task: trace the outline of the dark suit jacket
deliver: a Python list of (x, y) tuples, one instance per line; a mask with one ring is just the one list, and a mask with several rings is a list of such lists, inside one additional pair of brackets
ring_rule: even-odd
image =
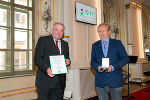
[(95, 81), (96, 87), (105, 87), (107, 85), (110, 87), (114, 88), (123, 86), (124, 82), (123, 81), (122, 71), (122, 67), (126, 65), (128, 63), (129, 59), (126, 52), (124, 47), (120, 40), (118, 40), (110, 39), (109, 41), (109, 45), (108, 49), (107, 58), (109, 58), (109, 63), (114, 67), (114, 71), (110, 72), (98, 72), (98, 67), (101, 66), (102, 66), (102, 58), (104, 58), (104, 53), (103, 55), (101, 40), (100, 40), (96, 42), (92, 45), (91, 62), (91, 66), (96, 70)]
[[(38, 69), (36, 77), (36, 81), (35, 85), (41, 87), (54, 88), (56, 86), (57, 82), (61, 82), (62, 87), (65, 87), (66, 78), (65, 74), (57, 75), (56, 76), (51, 78), (51, 77), (48, 76), (46, 70), (47, 72), (47, 70), (50, 66), (49, 56), (53, 55), (57, 55), (57, 51), (56, 48), (52, 35), (47, 36), (41, 37), (40, 37), (36, 46), (35, 51), (34, 62), (36, 66), (37, 64), (38, 68)], [(61, 52), (62, 52), (61, 54), (65, 56), (66, 59), (69, 59), (69, 50), (68, 43), (63, 40), (61, 40)]]

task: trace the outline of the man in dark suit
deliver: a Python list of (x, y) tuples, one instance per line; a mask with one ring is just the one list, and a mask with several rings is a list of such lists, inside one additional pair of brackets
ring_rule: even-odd
[(38, 100), (63, 100), (63, 96), (66, 83), (66, 75), (64, 74), (57, 75), (53, 75), (51, 71), (50, 66), (49, 56), (56, 55), (64, 55), (66, 62), (67, 67), (70, 64), (69, 51), (68, 43), (61, 39), (63, 37), (64, 33), (64, 25), (61, 23), (55, 23), (53, 26), (52, 30), (52, 34), (48, 36), (40, 37), (38, 41), (36, 46), (35, 51), (34, 62), (36, 66), (37, 64), (38, 69), (36, 77), (36, 81), (35, 85), (37, 86)]
[[(110, 26), (107, 24), (103, 23), (98, 26), (97, 30), (99, 34), (100, 40), (96, 42), (92, 45), (91, 60), (91, 64), (92, 68), (96, 70), (95, 81), (96, 88), (98, 93), (98, 96), (100, 100), (108, 100), (108, 92), (110, 92), (111, 98), (113, 100), (122, 100), (122, 86), (124, 85), (122, 71), (122, 67), (126, 65), (128, 63), (129, 59), (127, 55), (126, 51), (123, 45), (120, 40), (117, 40), (109, 38), (110, 32)], [(103, 62), (105, 58), (108, 58), (108, 62), (106, 60), (107, 64), (109, 61), (109, 63), (107, 67), (109, 68), (103, 68), (102, 65), (102, 60)]]

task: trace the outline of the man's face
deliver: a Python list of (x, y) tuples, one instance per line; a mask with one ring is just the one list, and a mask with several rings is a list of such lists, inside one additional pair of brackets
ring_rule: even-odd
[(53, 28), (52, 33), (53, 38), (57, 40), (61, 39), (63, 37), (64, 33), (64, 26), (60, 24), (56, 24)]
[(101, 26), (99, 26), (97, 30), (99, 35), (100, 39), (104, 41), (108, 39), (110, 34), (110, 30), (107, 30), (107, 26), (103, 25)]

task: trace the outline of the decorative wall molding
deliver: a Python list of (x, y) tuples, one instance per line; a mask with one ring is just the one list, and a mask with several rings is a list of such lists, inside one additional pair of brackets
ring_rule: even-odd
[[(121, 15), (121, 5), (118, 3), (121, 3), (117, 1), (119, 0), (108, 0), (104, 1), (104, 12), (103, 10), (104, 16), (104, 22), (110, 24), (112, 28), (111, 31), (111, 38), (113, 38), (121, 40), (121, 35), (122, 37), (121, 32), (121, 26), (120, 25), (121, 21), (121, 17), (120, 19)], [(116, 27), (117, 25), (117, 28), (115, 28), (116, 30), (116, 32), (114, 32), (114, 26)], [(112, 6), (109, 6), (110, 5)]]
[(39, 18), (39, 34), (42, 36), (49, 35), (51, 31), (51, 28), (54, 22), (54, 7), (53, 9), (54, 5), (54, 1), (52, 0), (39, 0), (39, 13), (38, 11), (39, 15), (38, 14)]

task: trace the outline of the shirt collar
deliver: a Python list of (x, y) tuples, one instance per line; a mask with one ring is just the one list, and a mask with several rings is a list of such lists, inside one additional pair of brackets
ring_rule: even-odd
[(102, 42), (106, 42), (109, 43), (110, 38), (109, 38), (105, 41), (102, 40)]
[[(53, 38), (53, 39), (56, 44), (56, 39)], [(58, 40), (59, 43), (61, 40)]]

